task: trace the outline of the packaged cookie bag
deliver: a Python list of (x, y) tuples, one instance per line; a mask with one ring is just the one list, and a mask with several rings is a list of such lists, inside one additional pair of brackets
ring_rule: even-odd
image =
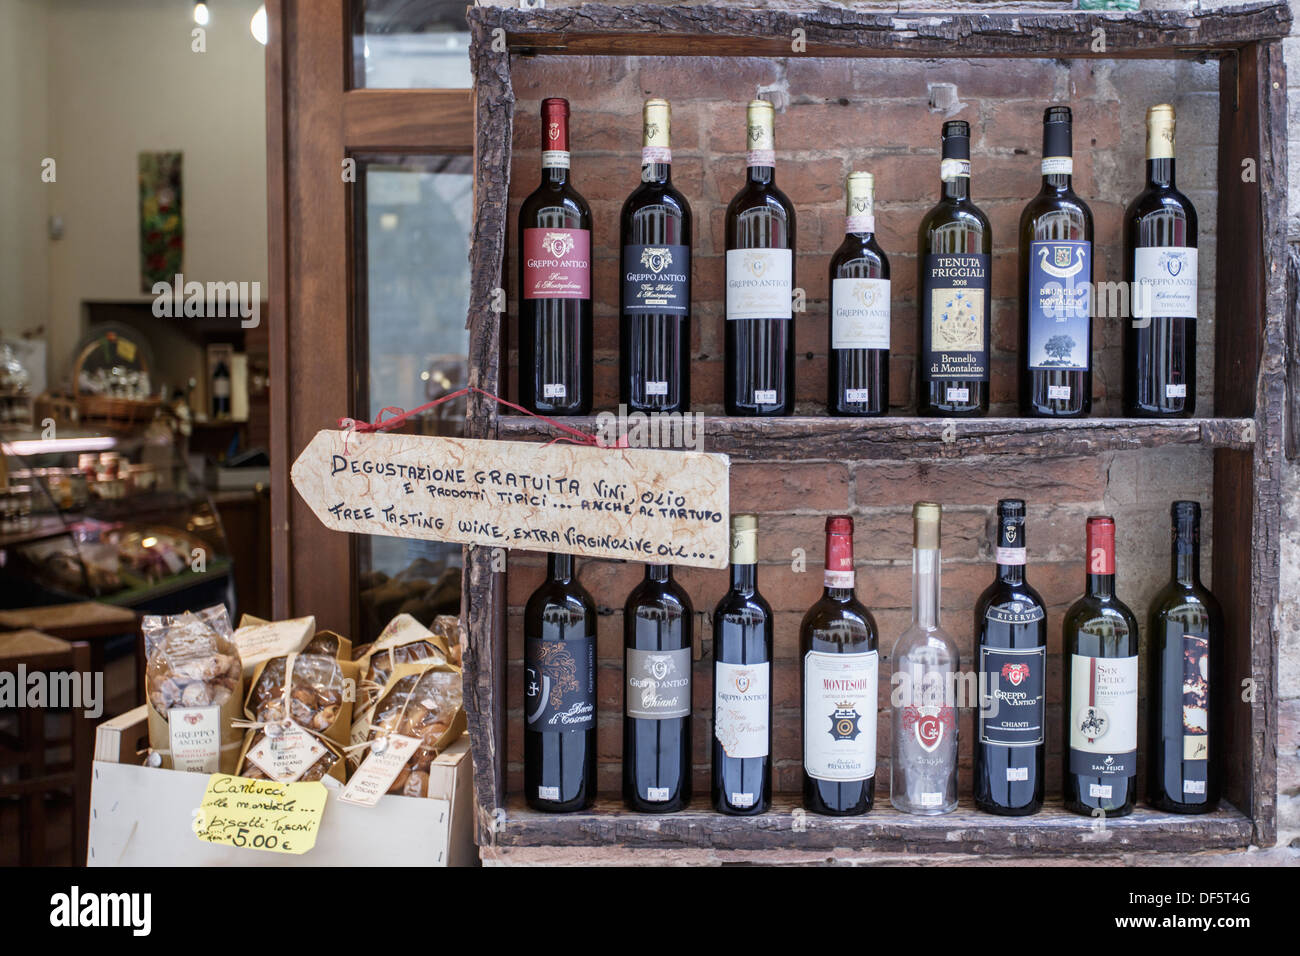
[(150, 616), (142, 621), (148, 655), (145, 678), (150, 749), (148, 765), (198, 773), (234, 772), (243, 732), (233, 724), (240, 714), (242, 695), (242, 665), (237, 649), (231, 639), (228, 619), (223, 608), (166, 617)]
[[(351, 743), (358, 746), (369, 738), (370, 714), (376, 701), (382, 696), (395, 668), (406, 663), (426, 661), (444, 663), (450, 660), (451, 654), (446, 638), (425, 627), (409, 614), (400, 614), (393, 618), (373, 643), (357, 649), (354, 658), (359, 667), (360, 680), (351, 733)], [(351, 751), (350, 764), (355, 768), (360, 761), (360, 753)]]

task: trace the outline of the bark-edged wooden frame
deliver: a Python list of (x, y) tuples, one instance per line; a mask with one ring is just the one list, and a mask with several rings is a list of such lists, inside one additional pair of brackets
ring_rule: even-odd
[[(1298, 337), (1287, 320), (1285, 75), (1280, 41), (1290, 32), (1290, 9), (1283, 3), (1260, 3), (1207, 12), (1057, 13), (927, 16), (862, 13), (831, 7), (795, 13), (720, 6), (590, 5), (553, 10), (474, 8), (470, 13), (476, 112), (476, 220), (471, 251), (470, 380), (493, 393), (500, 383), (501, 329), (513, 110), (510, 64), (515, 54), (791, 56), (794, 30), (803, 30), (804, 56), (1134, 58), (1219, 58), (1221, 75), (1216, 315), (1233, 334), (1216, 335), (1216, 418), (1172, 423), (1098, 419), (1042, 425), (993, 420), (959, 423), (957, 443), (938, 443), (913, 420), (899, 418), (831, 428), (823, 419), (756, 422), (713, 419), (709, 449), (769, 460), (793, 460), (792, 439), (817, 432), (815, 458), (941, 458), (967, 453), (1078, 455), (1108, 449), (1192, 442), (1214, 448), (1213, 577), (1232, 634), (1241, 634), (1224, 662), (1228, 698), (1226, 796), (1232, 807), (1200, 818), (1141, 811), (1111, 825), (1122, 837), (1087, 845), (1088, 821), (1049, 812), (1005, 826), (995, 818), (965, 811), (917, 824), (887, 810), (844, 821), (817, 817), (796, 840), (798, 807), (780, 804), (763, 819), (737, 821), (702, 811), (643, 818), (602, 799), (591, 812), (564, 816), (533, 814), (505, 793), (505, 571), (495, 573), (489, 549), (467, 548), (465, 600), (469, 640), (465, 661), (466, 701), (474, 749), (478, 841), (492, 857), (513, 846), (708, 848), (744, 851), (841, 847), (1018, 854), (1034, 852), (1194, 851), (1271, 844), (1276, 840), (1277, 656), (1279, 636), (1273, 612), (1278, 597), (1282, 439), (1288, 367), (1287, 341)], [(533, 424), (500, 417), (495, 403), (472, 397), (466, 431), (473, 437), (537, 437)], [(1255, 160), (1256, 179), (1241, 176), (1245, 159)], [(835, 428), (854, 431), (852, 442)]]

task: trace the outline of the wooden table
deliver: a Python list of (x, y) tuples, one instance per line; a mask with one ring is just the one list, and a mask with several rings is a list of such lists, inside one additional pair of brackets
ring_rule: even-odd
[(143, 703), (143, 677), (145, 662), (143, 643), (139, 635), (139, 619), (133, 610), (97, 602), (89, 601), (0, 611), (0, 631), (34, 630), (66, 642), (86, 642), (90, 647), (92, 671), (104, 672), (104, 644), (107, 639), (124, 634), (135, 634), (134, 703)]

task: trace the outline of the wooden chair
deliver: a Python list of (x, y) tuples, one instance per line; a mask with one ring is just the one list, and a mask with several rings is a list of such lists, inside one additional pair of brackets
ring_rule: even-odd
[[(20, 706), (15, 708), (19, 734), (0, 732), (0, 768), (17, 768), (18, 780), (0, 783), (0, 800), (17, 797), (20, 809), (20, 864), (25, 865), (48, 865), (46, 846), (47, 826), (45, 799), (52, 792), (68, 791), (72, 798), (72, 864), (85, 865), (86, 854), (94, 722), (76, 710), (69, 710), (71, 760), (50, 762), (49, 749), (66, 741), (47, 736), (49, 709)], [(0, 633), (0, 672), (18, 673), (21, 664), (27, 674), (60, 672), (93, 673), (91, 647), (83, 642), (71, 643), (34, 630)], [(19, 686), (20, 695), (27, 688)]]
[(91, 665), (94, 670), (103, 671), (105, 667), (104, 645), (107, 640), (125, 634), (135, 634), (135, 676), (133, 705), (143, 703), (144, 646), (140, 631), (140, 618), (134, 611), (100, 602), (89, 601), (5, 610), (0, 610), (0, 630), (35, 630), (68, 642), (86, 642), (90, 644), (92, 658)]

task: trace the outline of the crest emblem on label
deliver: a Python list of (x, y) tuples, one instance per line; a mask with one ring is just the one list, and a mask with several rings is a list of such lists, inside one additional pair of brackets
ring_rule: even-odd
[(830, 716), (831, 724), (831, 734), (834, 740), (855, 740), (861, 732), (859, 724), (861, 716), (851, 702), (838, 703), (836, 708)]
[(656, 680), (663, 680), (672, 671), (672, 662), (670, 658), (666, 656), (655, 656), (650, 658), (650, 663), (649, 668), (652, 675)]
[(1110, 725), (1110, 719), (1106, 712), (1101, 708), (1094, 705), (1083, 707), (1076, 717), (1076, 724), (1081, 734), (1092, 740), (1098, 739), (1105, 735)]
[(655, 273), (659, 273), (673, 261), (671, 253), (667, 248), (646, 247), (642, 252), (640, 263)]
[(1014, 686), (1018, 686), (1029, 677), (1030, 671), (1029, 666), (1023, 663), (1015, 664), (1008, 663), (1003, 666), (1002, 671), (1002, 675)]
[(573, 237), (567, 233), (548, 233), (541, 242), (542, 247), (555, 258), (561, 258), (576, 246)]
[(560, 136), (560, 124), (557, 122), (551, 122), (548, 127), (548, 138), (552, 141), (558, 140)]
[(738, 691), (742, 694), (746, 693), (749, 689), (751, 685), (751, 678), (747, 672), (739, 672), (734, 679), (734, 683)]
[(952, 708), (944, 706), (908, 706), (903, 711), (904, 728), (911, 728), (918, 744), (926, 753), (933, 753), (943, 741), (945, 730), (949, 725), (955, 723)]

